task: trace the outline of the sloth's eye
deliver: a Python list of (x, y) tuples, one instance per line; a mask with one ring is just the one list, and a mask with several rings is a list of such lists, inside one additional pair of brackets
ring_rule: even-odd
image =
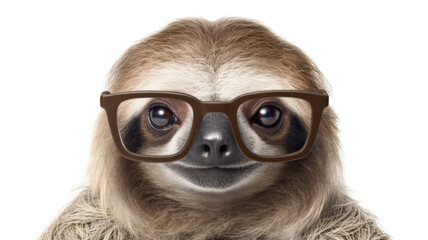
[(177, 122), (177, 118), (170, 109), (167, 108), (162, 106), (155, 106), (151, 108), (150, 107), (149, 113), (149, 117), (148, 115), (150, 125), (154, 128), (158, 130), (162, 130), (166, 129), (171, 126)]
[(280, 109), (276, 107), (271, 105), (267, 105), (260, 108), (253, 117), (252, 121), (261, 126), (267, 128), (269, 128), (277, 126), (281, 121), (281, 116), (282, 114)]

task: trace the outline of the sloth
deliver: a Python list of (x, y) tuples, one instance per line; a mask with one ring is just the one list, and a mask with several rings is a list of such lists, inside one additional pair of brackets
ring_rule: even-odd
[(39, 239), (107, 239), (111, 240), (134, 239), (306, 239), (390, 239), (378, 225), (375, 217), (347, 195), (342, 178), (336, 115), (328, 105), (328, 83), (316, 66), (299, 48), (285, 41), (256, 21), (237, 18), (226, 18), (214, 21), (190, 18), (178, 20), (130, 47), (112, 68), (107, 85), (108, 92), (101, 94), (101, 105), (107, 110), (100, 113), (94, 135), (88, 173), (89, 183), (44, 232)]

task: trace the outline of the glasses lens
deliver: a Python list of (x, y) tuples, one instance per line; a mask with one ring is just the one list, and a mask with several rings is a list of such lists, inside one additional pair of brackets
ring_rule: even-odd
[(299, 98), (281, 97), (269, 97), (249, 100), (241, 104), (238, 109), (237, 116), (240, 134), (247, 148), (255, 154), (263, 156), (280, 157), (288, 155), (297, 152), (302, 149), (307, 139), (311, 124), (311, 104), (305, 100)]
[(117, 111), (118, 125), (119, 131), (123, 144), (127, 150), (141, 156), (147, 157), (154, 156), (165, 156), (175, 154), (181, 151), (186, 144), (192, 127), (193, 111), (190, 105), (184, 101), (171, 98), (136, 98), (122, 102), (119, 106)]

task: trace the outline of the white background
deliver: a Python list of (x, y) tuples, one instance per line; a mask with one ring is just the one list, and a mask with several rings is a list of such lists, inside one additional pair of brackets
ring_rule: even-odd
[(111, 66), (130, 45), (160, 29), (173, 20), (184, 17), (202, 17), (212, 20), (227, 16), (239, 16), (258, 20), (283, 38), (298, 46), (312, 58), (330, 82), (333, 90), (330, 104), (338, 114), (346, 182), (354, 197), (379, 217), (381, 225), (396, 239), (426, 239), (428, 164), (427, 150), (428, 146), (427, 83), (428, 29), (427, 6), (420, 1), (376, 1), (345, 3), (341, 1), (301, 1), (297, 2), (245, 1), (188, 2), (184, 1), (149, 3), (122, 1), (118, 3), (75, 1), (69, 3), (32, 1), (15, 1), (11, 4), (1, 1), (0, 6), (0, 131), (0, 219), (1, 239), (35, 239), (79, 190), (79, 186), (85, 183), (85, 173), (89, 154), (90, 140), (96, 117), (101, 110), (99, 106), (99, 95), (104, 89), (104, 81)]

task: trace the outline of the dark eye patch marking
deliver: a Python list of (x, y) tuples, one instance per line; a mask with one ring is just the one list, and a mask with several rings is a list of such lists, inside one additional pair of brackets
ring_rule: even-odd
[(130, 152), (134, 152), (135, 153), (139, 150), (143, 143), (143, 134), (141, 131), (141, 124), (140, 117), (136, 117), (130, 121), (126, 126), (124, 129), (124, 135), (123, 142), (125, 146)]
[(290, 126), (286, 135), (285, 142), (285, 146), (288, 152), (291, 153), (296, 152), (303, 148), (307, 138), (307, 134), (308, 134), (302, 123), (300, 119), (294, 115), (291, 115), (290, 124)]

